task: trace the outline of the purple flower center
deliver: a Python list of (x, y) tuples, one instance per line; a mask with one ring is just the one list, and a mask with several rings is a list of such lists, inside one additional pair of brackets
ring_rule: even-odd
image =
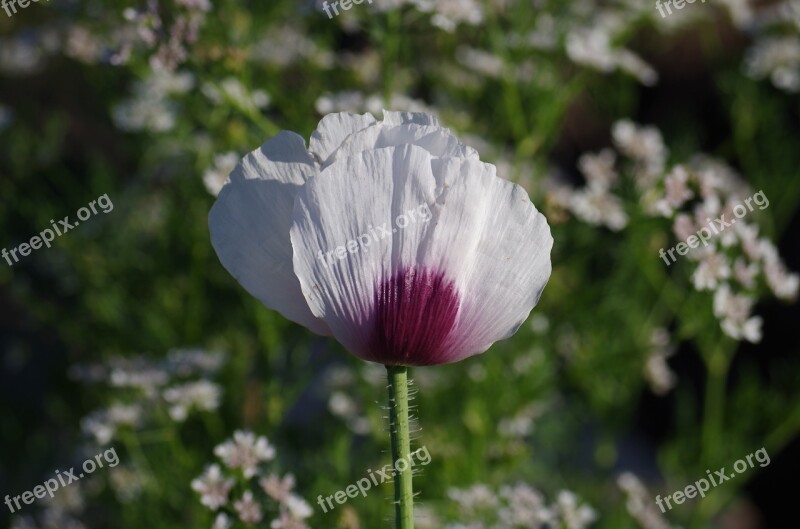
[(392, 365), (434, 365), (448, 362), (447, 351), (448, 340), (454, 327), (459, 307), (459, 295), (453, 282), (447, 279), (442, 272), (436, 272), (424, 268), (420, 269), (411, 267), (402, 269), (392, 277), (381, 282), (376, 288), (374, 307), (375, 322), (370, 341), (370, 354), (376, 362)]

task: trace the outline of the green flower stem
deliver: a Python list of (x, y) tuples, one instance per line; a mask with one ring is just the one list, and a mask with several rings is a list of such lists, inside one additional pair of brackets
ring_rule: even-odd
[(708, 372), (702, 429), (702, 453), (705, 461), (719, 447), (722, 440), (724, 428), (725, 403), (726, 393), (726, 383), (730, 366), (730, 356), (725, 350), (717, 349), (712, 354), (706, 363)]
[(396, 464), (399, 459), (410, 460), (409, 398), (408, 387), (408, 368), (403, 366), (386, 366), (388, 374), (391, 446), (393, 462), (395, 469), (394, 481), (395, 491), (396, 529), (414, 529), (412, 472), (409, 465), (402, 471), (398, 470)]

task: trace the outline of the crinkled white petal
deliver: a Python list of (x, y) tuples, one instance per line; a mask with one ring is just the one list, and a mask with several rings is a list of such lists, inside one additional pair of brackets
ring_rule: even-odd
[(329, 331), (326, 325), (312, 314), (302, 295), (299, 282), (292, 268), (292, 249), (289, 234), (295, 197), (305, 181), (317, 172), (316, 164), (307, 151), (303, 139), (295, 133), (284, 131), (268, 141), (263, 146), (247, 155), (232, 172), (230, 180), (222, 189), (209, 214), (209, 225), (212, 243), (222, 264), (246, 290), (267, 306), (278, 311), (287, 318), (305, 326), (317, 333), (327, 335)]
[(421, 125), (413, 123), (397, 124), (385, 121), (375, 123), (361, 130), (350, 135), (336, 151), (322, 164), (323, 168), (340, 159), (362, 152), (381, 148), (408, 145), (415, 145), (423, 148), (435, 157), (458, 157), (479, 158), (477, 151), (460, 142), (448, 129), (430, 125)]
[(327, 114), (319, 123), (316, 130), (312, 133), (309, 144), (309, 149), (321, 164), (328, 159), (335, 150), (339, 148), (345, 139), (351, 134), (365, 128), (376, 121), (374, 117), (368, 113), (360, 115), (347, 112)]
[(496, 176), (495, 166), (469, 159), (441, 159), (431, 161), (437, 180), (437, 210), (440, 214), (432, 235), (431, 254), (440, 261), (441, 267), (457, 274), (456, 284), (464, 297), (454, 335), (461, 341), (454, 343), (454, 354), (468, 356), (483, 352), (496, 341), (511, 337), (527, 318), (539, 299), (551, 273), (550, 255), (553, 239), (545, 217), (539, 213), (522, 187)]

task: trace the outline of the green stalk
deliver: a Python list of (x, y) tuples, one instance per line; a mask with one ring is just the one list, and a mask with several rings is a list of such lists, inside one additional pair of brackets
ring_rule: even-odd
[(707, 380), (702, 428), (701, 451), (704, 461), (720, 446), (724, 428), (724, 420), (726, 389), (726, 383), (730, 365), (730, 360), (725, 351), (718, 349), (711, 354), (706, 363), (708, 373)]
[(397, 461), (402, 458), (410, 462), (410, 447), (408, 375), (408, 368), (404, 366), (387, 366), (389, 396), (391, 447), (393, 462), (395, 469), (394, 481), (395, 493), (396, 529), (414, 529), (412, 472), (409, 464), (405, 466), (405, 470), (401, 472), (397, 467)]

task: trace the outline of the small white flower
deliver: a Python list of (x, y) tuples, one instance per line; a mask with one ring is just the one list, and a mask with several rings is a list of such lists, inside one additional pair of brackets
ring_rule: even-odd
[(284, 503), (290, 514), (295, 518), (300, 519), (304, 519), (308, 518), (313, 514), (313, 510), (305, 500), (294, 494), (290, 494), (286, 499)]
[(784, 264), (778, 258), (768, 259), (764, 266), (764, 272), (767, 284), (776, 297), (786, 300), (791, 301), (797, 298), (800, 285), (800, 276), (797, 274), (789, 273)]
[(726, 335), (737, 340), (746, 340), (752, 343), (758, 343), (761, 339), (761, 328), (763, 321), (761, 317), (750, 315), (755, 301), (752, 297), (739, 294), (733, 294), (728, 284), (722, 284), (715, 293), (713, 303), (714, 314), (721, 320), (721, 326)]
[(275, 456), (275, 450), (264, 436), (257, 437), (254, 433), (247, 431), (235, 431), (233, 440), (217, 446), (214, 451), (215, 455), (221, 458), (228, 468), (238, 468), (242, 469), (246, 478), (250, 478), (256, 475), (259, 462), (272, 460)]
[(618, 175), (615, 169), (616, 154), (610, 149), (605, 149), (600, 152), (595, 154), (585, 154), (581, 156), (578, 162), (579, 168), (585, 177), (589, 186), (595, 188), (602, 190), (608, 190), (618, 181)]
[(288, 474), (281, 479), (276, 474), (269, 474), (268, 476), (259, 480), (259, 484), (266, 494), (278, 502), (285, 502), (290, 496), (295, 484), (295, 479), (292, 474)]
[(628, 217), (624, 210), (621, 199), (605, 190), (587, 187), (576, 192), (572, 197), (570, 206), (573, 213), (582, 220), (591, 224), (605, 226), (614, 231), (618, 231), (627, 226)]
[(700, 291), (707, 290), (714, 290), (720, 282), (729, 278), (731, 274), (731, 270), (728, 262), (724, 255), (717, 253), (710, 253), (702, 258), (698, 266), (691, 277), (695, 288)]
[(688, 200), (692, 198), (694, 194), (688, 186), (689, 178), (689, 174), (684, 166), (678, 165), (665, 177), (665, 199), (668, 205), (674, 209), (678, 209)]
[(587, 505), (579, 505), (578, 498), (572, 491), (560, 491), (557, 497), (557, 506), (560, 516), (564, 523), (566, 529), (584, 529), (597, 519), (597, 515), (595, 511)]
[(672, 229), (674, 234), (678, 240), (683, 241), (687, 240), (691, 236), (696, 234), (698, 227), (694, 224), (692, 216), (684, 213), (682, 213), (675, 216)]
[(647, 188), (664, 169), (667, 153), (660, 131), (654, 127), (641, 127), (628, 120), (622, 120), (615, 123), (612, 128), (612, 135), (617, 148), (625, 155), (638, 162), (646, 169), (642, 172), (637, 172), (638, 184), (643, 188)]
[(234, 509), (236, 510), (240, 520), (246, 524), (258, 524), (263, 518), (263, 514), (261, 508), (257, 502), (253, 499), (253, 495), (251, 491), (247, 491), (243, 494), (242, 498), (234, 503)]
[(740, 284), (749, 289), (753, 289), (755, 286), (755, 279), (760, 269), (757, 263), (747, 262), (745, 258), (740, 257), (736, 259), (734, 266), (734, 276)]
[(205, 506), (212, 510), (216, 510), (228, 503), (228, 496), (235, 483), (233, 479), (225, 478), (222, 473), (218, 464), (212, 464), (205, 470), (204, 474), (192, 481), (191, 486), (193, 490), (201, 495), (201, 503)]

